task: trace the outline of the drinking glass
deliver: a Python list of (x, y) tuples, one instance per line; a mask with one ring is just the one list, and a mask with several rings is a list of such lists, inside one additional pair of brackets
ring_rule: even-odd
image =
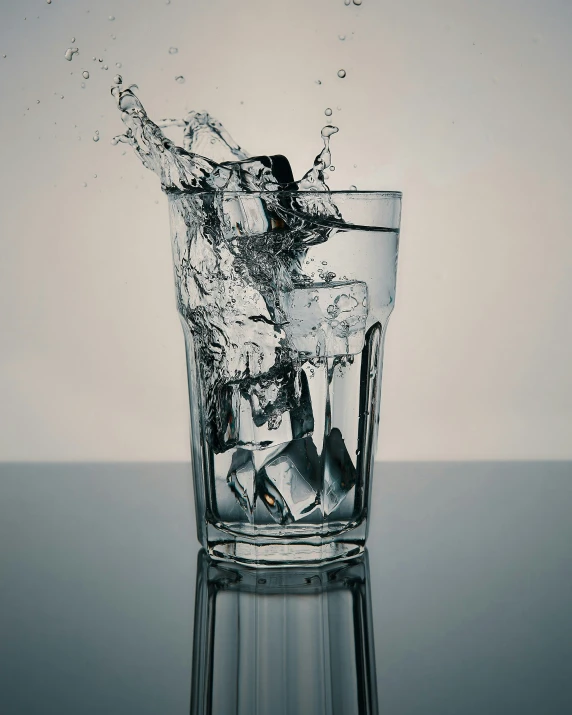
[(400, 192), (235, 192), (170, 193), (169, 201), (177, 303), (185, 338), (188, 375), (192, 461), (198, 538), (210, 556), (256, 565), (313, 563), (351, 557), (363, 551), (370, 518), (370, 494), (378, 428), (383, 347), (388, 320), (394, 306), (401, 199)]

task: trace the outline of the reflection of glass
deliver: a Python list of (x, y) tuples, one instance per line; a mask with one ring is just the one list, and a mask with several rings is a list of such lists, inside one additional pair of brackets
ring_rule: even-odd
[(362, 551), (367, 533), (371, 473), (376, 445), (384, 335), (394, 303), (401, 197), (398, 192), (233, 192), (169, 193), (178, 306), (186, 342), (191, 414), (192, 451), (199, 539), (212, 556), (250, 563), (317, 562), (353, 556)]
[(202, 549), (198, 560), (191, 702), (191, 715), (369, 715), (378, 713), (376, 679), (367, 552), (352, 560), (320, 567), (253, 569), (211, 560)]

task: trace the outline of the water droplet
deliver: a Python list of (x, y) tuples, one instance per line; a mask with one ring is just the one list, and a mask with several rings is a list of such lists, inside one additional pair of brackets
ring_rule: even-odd
[(111, 34), (110, 36), (112, 40), (115, 40), (116, 39), (116, 35), (115, 34)]
[(52, 0), (46, 0), (47, 4), (51, 4)]
[(115, 16), (111, 15), (110, 15), (108, 19), (110, 20), (108, 21), (113, 21), (115, 20)]
[(64, 99), (64, 95), (60, 95), (60, 98), (63, 99)]
[(99, 133), (100, 132), (96, 131), (93, 136), (93, 140), (94, 142), (98, 142), (100, 140)]
[(357, 191), (357, 186), (355, 185), (350, 185), (349, 189), (351, 190), (349, 191)]
[(178, 52), (178, 48), (173, 46), (172, 45), (169, 49), (169, 53), (172, 55), (177, 54)]
[(74, 58), (72, 57), (79, 52), (78, 48), (68, 48), (66, 51), (64, 56), (66, 60), (70, 61)]
[(84, 188), (87, 187), (87, 182), (83, 182), (83, 186)]
[(122, 67), (122, 63), (121, 62), (117, 62), (116, 65), (117, 68), (121, 68)]
[(338, 77), (341, 78), (345, 78), (346, 76), (346, 72), (344, 69), (340, 69), (337, 74)]
[(351, 4), (351, 0), (344, 0), (344, 4), (347, 6), (349, 6)]
[(72, 37), (71, 40), (72, 43), (75, 43), (76, 39), (75, 37)]
[(8, 57), (7, 56), (6, 54), (3, 54), (3, 57), (4, 59)]
[(330, 108), (326, 108), (324, 112), (325, 115), (327, 116), (331, 116), (332, 114), (332, 109)]
[(180, 85), (181, 84), (185, 82), (185, 80), (184, 76), (180, 75), (176, 77), (175, 76), (176, 83), (177, 81)]
[(91, 60), (96, 61), (96, 57), (95, 56), (91, 58), (93, 59)]
[(81, 84), (81, 88), (84, 89), (86, 88), (86, 86), (85, 82), (82, 82)]
[(353, 167), (356, 168), (357, 168), (357, 164), (354, 164)]
[(106, 64), (105, 63), (102, 67), (103, 70), (108, 70), (108, 65)]
[(93, 178), (97, 178), (97, 174), (93, 174)]
[(99, 58), (98, 62), (99, 61), (101, 64), (103, 62), (102, 58)]
[(321, 85), (322, 84), (321, 80), (317, 79), (315, 83), (318, 85)]
[(35, 103), (39, 104), (40, 102), (40, 100), (36, 100), (38, 101)]
[(90, 76), (88, 71), (83, 71), (82, 75), (84, 78), (85, 79), (89, 79)]
[(353, 0), (354, 5), (357, 5), (358, 6), (362, 4), (362, 0)]
[(340, 34), (339, 36), (338, 34), (338, 38), (340, 41), (344, 41), (346, 39), (346, 35), (344, 34)]

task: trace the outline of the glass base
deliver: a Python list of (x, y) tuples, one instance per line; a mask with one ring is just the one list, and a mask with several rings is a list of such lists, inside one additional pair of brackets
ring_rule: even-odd
[(301, 536), (297, 539), (271, 538), (259, 535), (250, 538), (242, 534), (236, 534), (208, 525), (208, 541), (205, 548), (212, 558), (240, 563), (255, 567), (280, 566), (284, 567), (308, 564), (318, 564), (349, 559), (358, 556), (364, 551), (365, 541), (365, 522), (358, 526), (334, 535)]

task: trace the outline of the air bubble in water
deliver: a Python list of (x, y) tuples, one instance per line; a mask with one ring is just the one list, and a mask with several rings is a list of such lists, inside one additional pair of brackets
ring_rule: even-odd
[(173, 46), (172, 45), (169, 49), (169, 54), (173, 55), (178, 53), (178, 48)]
[(325, 115), (327, 116), (331, 116), (332, 114), (332, 109), (330, 108), (326, 108), (324, 112)]
[(358, 6), (362, 4), (362, 0), (353, 0), (354, 5), (358, 5)]
[(113, 21), (115, 20), (115, 16), (111, 15), (110, 15), (108, 19), (110, 20), (108, 21)]
[(84, 71), (83, 70), (82, 75), (84, 78), (85, 79), (89, 79), (90, 76), (88, 71)]
[(121, 75), (118, 74), (114, 76), (113, 83), (117, 85), (122, 84), (123, 80)]
[(344, 0), (344, 4), (347, 6), (351, 4), (351, 0)]
[(331, 171), (335, 171), (335, 167), (334, 165), (330, 165), (329, 170)]
[(51, 4), (52, 0), (46, 0), (47, 4)]
[(345, 78), (346, 76), (346, 72), (344, 69), (340, 69), (337, 74), (338, 77), (341, 78)]
[(106, 64), (105, 63), (102, 67), (103, 70), (108, 70), (108, 65)]
[(97, 174), (93, 174), (93, 178), (97, 178), (98, 175)]
[(181, 84), (185, 82), (185, 80), (184, 76), (180, 75), (176, 77), (175, 76), (176, 83), (177, 81), (180, 85)]
[(346, 35), (344, 34), (340, 34), (339, 36), (338, 34), (338, 39), (342, 41), (344, 41), (346, 39)]
[(87, 183), (85, 182), (83, 182), (83, 186), (84, 188), (87, 187)]
[(65, 53), (65, 56), (64, 54), (66, 60), (70, 61), (74, 58), (72, 57), (79, 52), (78, 48), (68, 48)]
[(116, 39), (116, 35), (115, 34), (111, 34), (110, 36), (112, 40), (115, 40)]
[(93, 140), (94, 142), (98, 142), (100, 139), (99, 132), (100, 131), (96, 130), (93, 136)]
[(322, 83), (321, 80), (317, 79), (319, 80), (316, 80), (316, 84), (319, 85), (323, 84)]
[(122, 63), (120, 62), (116, 62), (116, 66), (117, 68), (121, 68), (122, 67)]
[(349, 191), (357, 191), (357, 186), (355, 185), (350, 185), (349, 189), (351, 190)]
[(75, 43), (76, 39), (75, 37), (72, 37), (71, 40), (72, 43)]
[(81, 88), (84, 89), (86, 88), (86, 86), (85, 82), (82, 82), (81, 84)]

